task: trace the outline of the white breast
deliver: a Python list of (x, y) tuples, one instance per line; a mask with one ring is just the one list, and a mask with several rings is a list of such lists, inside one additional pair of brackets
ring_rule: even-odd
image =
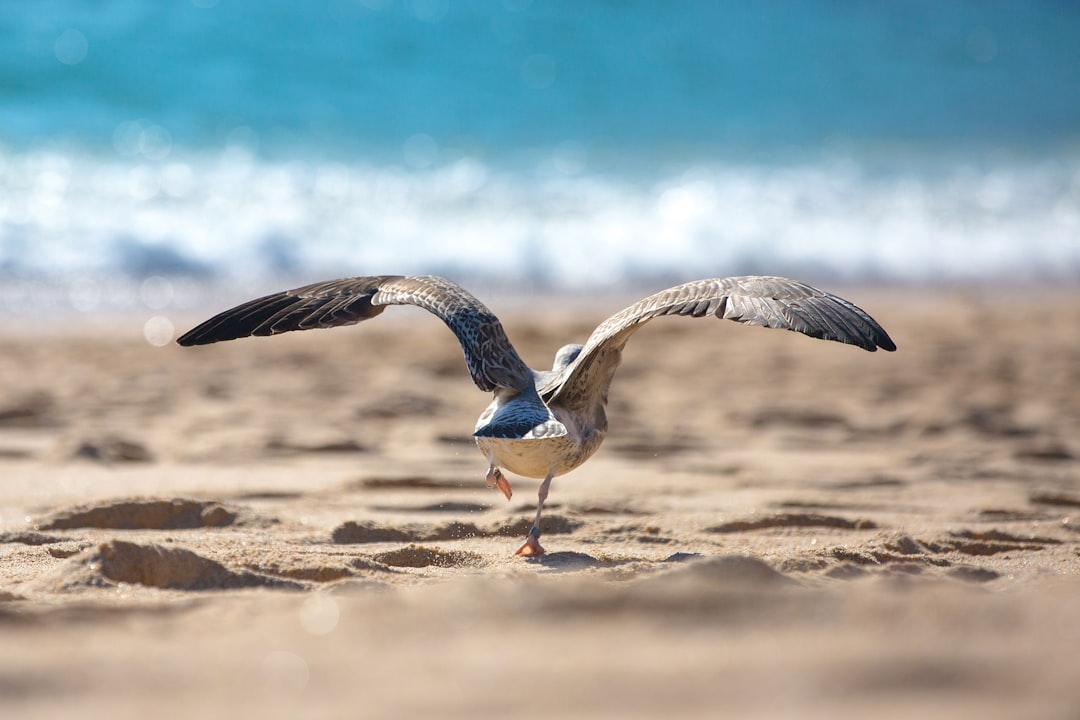
[(479, 449), (495, 465), (518, 475), (541, 479), (551, 473), (556, 476), (567, 473), (584, 463), (599, 447), (606, 433), (595, 431), (588, 431), (583, 438), (576, 431), (562, 436), (524, 439), (477, 437), (476, 441)]

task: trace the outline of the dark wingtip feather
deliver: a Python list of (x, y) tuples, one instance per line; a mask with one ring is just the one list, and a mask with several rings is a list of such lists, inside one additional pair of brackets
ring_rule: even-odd
[(251, 301), (221, 313), (200, 324), (177, 339), (177, 343), (182, 346), (203, 345), (255, 335), (264, 335), (271, 334), (272, 330), (263, 327), (267, 318), (283, 311), (298, 302), (298, 298), (285, 292)]
[(875, 338), (878, 347), (888, 352), (893, 352), (897, 350), (897, 347), (895, 343), (891, 338), (883, 329), (879, 328), (880, 332), (877, 338)]
[(357, 323), (376, 316), (384, 310), (383, 306), (373, 307), (371, 300), (382, 282), (398, 276), (376, 276), (325, 282), (270, 295), (252, 300), (218, 314), (181, 336), (177, 341), (182, 346), (202, 345), (252, 336), (267, 336), (291, 331), (326, 328)]
[(177, 339), (176, 343), (181, 346), (188, 347), (205, 343), (200, 343), (194, 330), (186, 333)]

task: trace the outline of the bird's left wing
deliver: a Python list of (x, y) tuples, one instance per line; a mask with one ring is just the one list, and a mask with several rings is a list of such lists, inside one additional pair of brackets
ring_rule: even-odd
[(699, 280), (666, 289), (643, 299), (610, 317), (597, 327), (575, 360), (539, 390), (548, 403), (557, 401), (572, 408), (592, 402), (598, 393), (606, 394), (613, 375), (621, 359), (621, 352), (630, 336), (645, 323), (657, 317), (671, 315), (695, 317), (713, 316), (745, 324), (790, 330), (813, 337), (854, 345), (869, 351), (880, 349), (894, 351), (896, 346), (883, 328), (863, 310), (847, 300), (796, 281), (778, 277), (747, 276)]

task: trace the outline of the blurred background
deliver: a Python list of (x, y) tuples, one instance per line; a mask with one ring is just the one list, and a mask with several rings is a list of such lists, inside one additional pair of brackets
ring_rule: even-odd
[(329, 277), (391, 273), (445, 273), (483, 292), (618, 289), (717, 275), (764, 273), (846, 283), (1076, 283), (1080, 278), (1080, 5), (1068, 2), (875, 2), (579, 0), (49, 0), (0, 0), (0, 308), (10, 314), (184, 308)]

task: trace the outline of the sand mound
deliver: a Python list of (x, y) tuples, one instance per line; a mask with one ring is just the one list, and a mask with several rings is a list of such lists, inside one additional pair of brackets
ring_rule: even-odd
[(223, 527), (233, 524), (237, 518), (237, 513), (217, 503), (183, 499), (163, 500), (148, 499), (109, 502), (101, 505), (74, 508), (57, 512), (38, 526), (42, 530), (60, 530), (80, 528), (136, 529), (164, 530), (215, 527)]
[(284, 589), (301, 589), (303, 585), (246, 571), (231, 571), (221, 564), (180, 547), (170, 547), (154, 544), (140, 544), (118, 540), (113, 540), (89, 549), (68, 559), (37, 586), (68, 590), (86, 586), (104, 587), (125, 583), (170, 590), (202, 591), (257, 587), (272, 587)]

